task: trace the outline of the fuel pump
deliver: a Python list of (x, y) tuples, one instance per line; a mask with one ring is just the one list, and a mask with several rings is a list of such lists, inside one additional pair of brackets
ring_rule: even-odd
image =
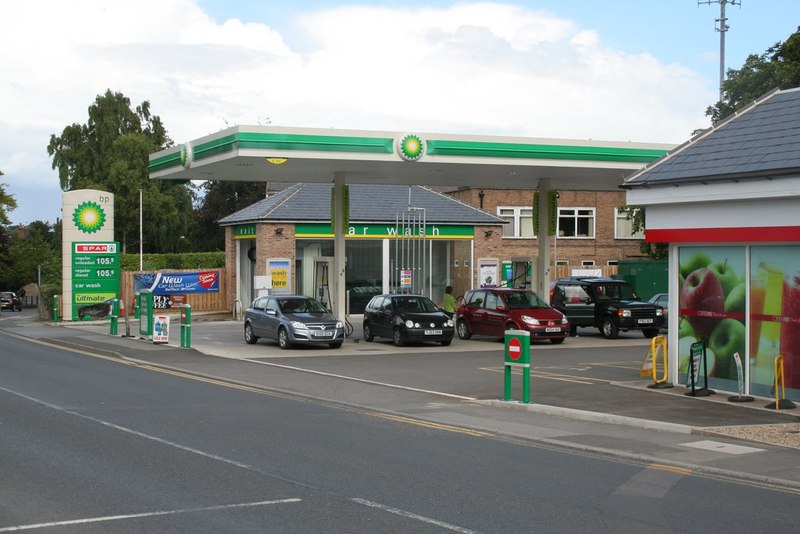
[(315, 296), (327, 309), (331, 310), (335, 309), (334, 303), (332, 298), (335, 293), (332, 292), (330, 286), (330, 274), (333, 269), (333, 257), (314, 257), (314, 282)]

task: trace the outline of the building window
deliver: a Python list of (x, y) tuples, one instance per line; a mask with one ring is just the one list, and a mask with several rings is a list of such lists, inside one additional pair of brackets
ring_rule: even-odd
[(557, 266), (568, 266), (569, 264), (569, 260), (557, 260), (556, 263)]
[(584, 267), (591, 267), (595, 266), (595, 261), (593, 260), (582, 260), (581, 264), (583, 268)]
[(595, 234), (595, 208), (559, 208), (558, 213), (558, 232), (559, 238), (594, 238)]
[(611, 266), (615, 266), (618, 265), (618, 260), (608, 260), (607, 263), (607, 265)]
[(520, 207), (497, 207), (497, 216), (509, 222), (503, 226), (503, 238), (534, 238), (532, 214), (532, 208)]
[(615, 208), (615, 239), (644, 239), (644, 234), (643, 229), (635, 233), (633, 231), (633, 219), (628, 219), (629, 213), (620, 211), (620, 208)]

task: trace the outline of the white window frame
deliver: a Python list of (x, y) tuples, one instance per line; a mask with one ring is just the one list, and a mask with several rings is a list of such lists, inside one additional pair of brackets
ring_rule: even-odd
[(607, 263), (607, 265), (611, 266), (615, 266), (618, 265), (618, 260), (608, 260)]
[[(592, 207), (558, 207), (558, 239), (596, 239), (596, 208)], [(579, 214), (580, 211), (587, 211), (591, 212), (591, 235), (587, 236), (581, 236), (577, 235), (573, 236), (568, 236), (562, 235), (561, 221), (562, 217), (571, 217), (575, 219), (575, 225), (576, 231), (578, 227), (577, 223), (578, 219), (584, 219), (589, 217)], [(563, 215), (561, 214), (566, 211), (572, 211), (574, 215)]]
[(569, 266), (569, 260), (563, 259), (559, 259), (557, 260), (556, 261), (556, 265), (559, 266)]
[(623, 220), (628, 226), (632, 225), (632, 221), (627, 221), (626, 219), (628, 214), (620, 212), (620, 208), (614, 208), (614, 235), (615, 239), (636, 240), (641, 240), (645, 238), (643, 230), (636, 234), (632, 233), (629, 235), (620, 235), (620, 227)]
[(597, 264), (595, 264), (595, 260), (582, 260), (581, 262), (581, 266), (584, 267), (593, 267)]
[[(504, 219), (511, 219), (511, 223), (507, 225), (503, 225), (503, 239), (536, 239), (537, 235), (525, 236), (521, 235), (521, 228), (522, 210), (527, 211), (530, 215), (525, 219), (530, 221), (532, 232), (532, 221), (533, 211), (532, 207), (526, 206), (498, 206), (496, 209), (497, 216)], [(513, 214), (501, 214), (501, 210), (513, 210)], [(511, 233), (507, 235), (507, 231), (506, 226), (511, 226)]]

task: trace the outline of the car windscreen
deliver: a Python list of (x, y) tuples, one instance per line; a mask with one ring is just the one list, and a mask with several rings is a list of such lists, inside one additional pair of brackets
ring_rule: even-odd
[(517, 292), (507, 293), (504, 297), (509, 308), (514, 309), (546, 308), (550, 306), (534, 292), (527, 291), (523, 292)]
[(285, 299), (279, 301), (281, 311), (284, 313), (324, 313), (328, 310), (320, 303), (314, 299)]
[(432, 301), (425, 297), (401, 297), (396, 299), (395, 300), (395, 307), (398, 313), (428, 313), (438, 311), (438, 309)]
[(612, 300), (639, 300), (638, 296), (635, 292), (632, 287), (625, 284), (607, 284), (605, 285), (599, 285), (595, 287), (598, 298), (607, 297)]

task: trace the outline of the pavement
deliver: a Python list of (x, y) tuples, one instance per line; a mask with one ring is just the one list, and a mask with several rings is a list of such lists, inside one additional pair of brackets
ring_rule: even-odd
[[(243, 341), (241, 320), (205, 320), (196, 314), (192, 317), (191, 348), (181, 348), (177, 317), (173, 318), (169, 343), (155, 344), (138, 336), (138, 321), (120, 322), (118, 336), (109, 335), (109, 322), (42, 323), (29, 311), (19, 315), (2, 314), (0, 331), (66, 349), (120, 359), (129, 363), (246, 386), (265, 392), (303, 398), (388, 414), (410, 424), (433, 423), (440, 429), (508, 440), (525, 440), (551, 447), (565, 447), (581, 453), (609, 455), (644, 465), (800, 493), (800, 410), (765, 409), (770, 399), (757, 398), (751, 403), (730, 402), (725, 391), (708, 397), (690, 397), (681, 385), (668, 389), (652, 389), (652, 380), (639, 377), (638, 369), (650, 343), (638, 333), (622, 334), (619, 340), (607, 340), (587, 333), (560, 345), (538, 344), (531, 348), (537, 362), (532, 369), (532, 403), (522, 403), (519, 372), (512, 377), (514, 401), (503, 401), (503, 343), (490, 339), (454, 340), (451, 346), (425, 345), (397, 348), (387, 340), (367, 344), (360, 337), (360, 322), (353, 318), (354, 332), (340, 349), (312, 347), (283, 351), (269, 341), (247, 346)], [(590, 355), (595, 365), (585, 364)]]

